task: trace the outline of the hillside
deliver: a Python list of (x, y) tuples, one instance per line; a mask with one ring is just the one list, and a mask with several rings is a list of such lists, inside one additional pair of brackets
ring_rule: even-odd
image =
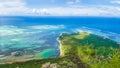
[(4, 64), (0, 65), (0, 68), (119, 68), (120, 66), (120, 57), (119, 44), (118, 44), (114, 41), (107, 38), (102, 37), (92, 34), (84, 32), (80, 33), (68, 34), (65, 33), (61, 35), (58, 39), (58, 40), (60, 44), (60, 53), (61, 51), (60, 57), (56, 58), (43, 59), (39, 60), (33, 60), (25, 62), (20, 62), (9, 64)]
[(86, 64), (86, 66), (85, 64), (86, 68), (90, 68), (88, 67), (93, 68), (119, 68), (120, 66), (120, 57), (119, 44), (118, 44), (114, 41), (104, 37), (102, 37), (92, 34), (84, 32), (83, 33), (67, 34), (62, 34), (59, 38), (60, 41), (59, 41), (61, 45), (60, 47), (62, 52), (61, 51), (61, 56), (70, 56), (68, 57), (74, 56), (78, 57), (81, 61), (82, 63)]

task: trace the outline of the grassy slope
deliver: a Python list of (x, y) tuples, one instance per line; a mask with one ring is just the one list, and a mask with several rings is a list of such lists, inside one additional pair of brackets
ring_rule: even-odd
[[(59, 38), (60, 44), (61, 42), (62, 56), (64, 57), (58, 58), (37, 60), (28, 61), (26, 62), (16, 63), (10, 64), (0, 65), (0, 68), (18, 68), (16, 67), (23, 68), (40, 68), (42, 65), (43, 64), (47, 62), (56, 63), (61, 66), (67, 66), (67, 68), (68, 68), (70, 64), (71, 68), (119, 68), (120, 66), (120, 50), (119, 52), (118, 47), (119, 45), (115, 42), (106, 38), (100, 37), (92, 34), (86, 33), (78, 33), (74, 34), (62, 34)], [(59, 67), (62, 68), (64, 67)]]
[[(45, 63), (49, 63), (50, 61), (50, 64), (57, 64), (58, 67), (56, 68), (68, 68), (69, 67), (74, 68), (78, 68), (76, 64), (74, 62), (73, 63), (69, 57), (63, 57), (59, 58), (52, 58), (37, 60), (33, 60), (25, 62), (20, 62), (9, 64), (4, 64), (0, 65), (0, 68), (42, 68), (42, 65), (45, 65)], [(48, 68), (48, 67), (47, 66), (47, 68)]]
[(115, 42), (111, 40), (106, 38), (100, 37), (99, 36), (87, 33), (78, 33), (74, 34), (64, 34), (58, 39), (61, 40), (62, 47), (61, 45), (62, 52), (62, 56), (72, 55), (77, 56), (81, 59), (82, 63), (88, 64), (87, 65), (88, 68), (90, 68), (88, 67), (93, 68), (119, 68), (120, 66), (120, 52), (118, 48), (119, 48), (119, 45)]

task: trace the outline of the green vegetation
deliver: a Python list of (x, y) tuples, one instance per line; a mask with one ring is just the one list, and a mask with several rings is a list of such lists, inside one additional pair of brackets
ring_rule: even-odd
[[(35, 60), (28, 61), (24, 62), (20, 62), (9, 64), (2, 64), (1, 63), (0, 68), (42, 68), (40, 67), (44, 68), (41, 66), (45, 66), (47, 62), (48, 64), (50, 62), (52, 64), (56, 64), (57, 66), (57, 68), (63, 68), (70, 67), (74, 68), (75, 67), (76, 68), (78, 67), (76, 67), (77, 65), (72, 62), (71, 61), (71, 60), (66, 57), (61, 57), (63, 58), (51, 58), (47, 59)], [(74, 67), (73, 67), (73, 66), (74, 66)]]
[(119, 68), (120, 66), (120, 56), (119, 45), (115, 42), (111, 40), (106, 38), (100, 37), (96, 35), (91, 34), (83, 32), (84, 33), (68, 34), (64, 34), (58, 39), (60, 40), (62, 45), (61, 44), (62, 56), (69, 56), (73, 55), (79, 57), (77, 58), (81, 59), (81, 62), (88, 65), (85, 66), (88, 68)]
[(107, 38), (96, 36), (98, 35), (91, 34), (84, 32), (82, 33), (66, 34), (62, 34), (59, 38), (59, 40), (58, 38), (60, 44), (62, 45), (60, 46), (61, 52), (61, 57), (55, 58), (44, 59), (38, 60), (33, 60), (25, 62), (19, 62), (10, 64), (6, 64), (0, 65), (0, 68), (119, 68), (120, 66), (120, 55), (119, 44), (118, 44), (114, 41), (111, 40)]

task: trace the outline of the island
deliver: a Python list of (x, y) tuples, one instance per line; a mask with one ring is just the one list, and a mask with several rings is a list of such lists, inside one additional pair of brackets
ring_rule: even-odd
[(56, 58), (51, 58), (35, 60), (32, 60), (24, 62), (18, 62), (12, 63), (0, 64), (0, 68), (119, 68), (120, 66), (120, 44), (119, 44), (116, 42), (108, 38), (99, 36), (91, 33), (85, 32), (77, 32), (79, 33), (74, 33), (70, 34), (66, 33), (62, 33), (57, 39), (60, 45), (59, 48), (60, 46), (60, 56)]

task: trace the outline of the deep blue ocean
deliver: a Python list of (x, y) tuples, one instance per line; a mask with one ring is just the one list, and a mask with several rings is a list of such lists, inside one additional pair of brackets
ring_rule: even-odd
[(60, 33), (67, 33), (84, 32), (88, 32), (105, 37), (109, 38), (119, 43), (120, 43), (120, 18), (106, 17), (43, 17), (25, 16), (1, 16), (0, 19), (0, 62), (17, 61), (19, 61), (19, 59), (27, 60), (37, 58), (45, 58), (58, 57), (60, 53), (59, 52), (59, 44), (56, 39), (59, 37)]

